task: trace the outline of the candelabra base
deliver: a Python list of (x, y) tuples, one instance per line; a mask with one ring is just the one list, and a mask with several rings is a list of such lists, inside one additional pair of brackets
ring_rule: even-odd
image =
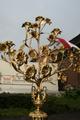
[(48, 115), (46, 115), (48, 114), (39, 110), (35, 110), (34, 112), (30, 112), (29, 116), (32, 117), (33, 120), (45, 120), (43, 119), (47, 118)]

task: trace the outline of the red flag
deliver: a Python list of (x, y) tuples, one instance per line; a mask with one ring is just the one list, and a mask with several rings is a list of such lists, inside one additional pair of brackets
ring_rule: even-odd
[(62, 38), (57, 38), (56, 41), (60, 43), (65, 47), (63, 48), (71, 48), (74, 47), (72, 48), (80, 49), (80, 48), (68, 41)]

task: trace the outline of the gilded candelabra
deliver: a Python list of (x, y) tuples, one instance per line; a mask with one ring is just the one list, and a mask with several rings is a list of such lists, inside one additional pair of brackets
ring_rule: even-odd
[[(21, 26), (26, 29), (25, 30), (26, 36), (24, 41), (23, 39), (23, 44), (22, 44), (17, 51), (15, 48), (15, 43), (14, 45), (13, 41), (7, 41), (0, 43), (0, 55), (2, 59), (12, 65), (14, 69), (18, 72), (23, 75), (24, 79), (28, 82), (34, 83), (36, 85), (32, 86), (32, 96), (33, 102), (36, 108), (36, 110), (35, 111), (30, 113), (29, 116), (33, 118), (33, 120), (42, 120), (47, 117), (47, 113), (41, 111), (41, 108), (43, 104), (46, 100), (47, 93), (46, 92), (46, 87), (41, 84), (44, 82), (49, 82), (53, 84), (53, 82), (48, 78), (57, 73), (58, 75), (58, 79), (61, 79), (66, 80), (66, 76), (64, 75), (64, 71), (67, 70), (74, 65), (74, 70), (76, 70), (80, 72), (80, 66), (78, 60), (79, 58), (80, 60), (80, 52), (79, 50), (75, 50), (67, 49), (65, 50), (64, 46), (60, 45), (57, 40), (59, 34), (61, 34), (61, 30), (58, 28), (54, 28), (50, 33), (46, 33), (44, 28), (48, 25), (51, 25), (52, 22), (51, 21), (49, 18), (45, 18), (41, 16), (39, 16), (35, 18), (35, 23), (27, 22), (26, 22)], [(63, 61), (69, 61), (68, 63), (68, 67), (64, 67), (63, 65)], [(41, 39), (45, 40), (45, 43), (43, 46), (41, 43)], [(44, 37), (45, 34), (47, 37), (47, 42)], [(36, 47), (33, 47), (35, 42), (37, 43)], [(57, 63), (58, 65), (57, 69), (54, 64)]]

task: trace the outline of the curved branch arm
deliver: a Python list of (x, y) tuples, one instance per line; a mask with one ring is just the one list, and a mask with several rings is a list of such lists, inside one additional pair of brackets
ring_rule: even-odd
[(43, 83), (44, 81), (45, 83), (45, 78), (46, 80), (47, 81), (51, 81), (47, 78), (49, 78), (55, 74), (57, 74), (57, 73), (66, 71), (70, 68), (72, 67), (73, 63), (71, 63), (67, 68), (63, 68), (59, 70), (57, 69), (51, 74), (48, 76), (46, 76), (41, 78)]
[(36, 83), (34, 79), (26, 79), (27, 82), (33, 83), (37, 84)]
[(24, 73), (20, 68), (19, 66), (18, 68), (14, 62), (11, 62), (12, 67), (18, 72), (22, 74), (24, 74)]

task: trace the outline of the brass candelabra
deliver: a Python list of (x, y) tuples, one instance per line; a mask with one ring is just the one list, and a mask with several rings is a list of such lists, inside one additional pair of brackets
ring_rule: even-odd
[[(74, 70), (78, 70), (80, 73), (80, 66), (77, 60), (80, 59), (80, 51), (78, 50), (67, 49), (65, 50), (64, 46), (60, 45), (57, 40), (58, 35), (61, 34), (61, 30), (58, 28), (54, 28), (50, 33), (46, 33), (44, 28), (48, 25), (51, 25), (52, 22), (51, 21), (49, 18), (45, 18), (41, 16), (39, 16), (35, 18), (35, 23), (27, 22), (26, 22), (21, 26), (26, 29), (25, 30), (26, 36), (24, 41), (23, 39), (23, 44), (22, 44), (17, 51), (15, 48), (15, 43), (14, 45), (13, 41), (7, 41), (0, 43), (0, 55), (2, 59), (12, 65), (14, 69), (18, 72), (23, 75), (24, 79), (28, 82), (34, 83), (36, 85), (32, 86), (32, 96), (33, 102), (36, 108), (36, 110), (35, 111), (30, 113), (29, 116), (33, 118), (33, 120), (42, 120), (47, 117), (47, 113), (41, 111), (41, 108), (43, 104), (46, 100), (47, 93), (46, 92), (46, 87), (41, 84), (44, 82), (49, 82), (53, 84), (53, 82), (48, 78), (57, 73), (58, 75), (58, 79), (66, 79), (65, 75), (64, 77), (64, 72), (74, 65)], [(69, 61), (68, 63), (68, 67), (64, 67), (63, 65), (63, 61)], [(43, 44), (42, 46), (41, 43), (42, 35), (45, 42), (44, 46)], [(47, 35), (47, 41), (45, 40), (44, 35)], [(34, 47), (33, 46), (35, 42), (38, 44), (36, 45), (38, 46)], [(57, 69), (54, 64), (57, 63), (58, 65)]]

